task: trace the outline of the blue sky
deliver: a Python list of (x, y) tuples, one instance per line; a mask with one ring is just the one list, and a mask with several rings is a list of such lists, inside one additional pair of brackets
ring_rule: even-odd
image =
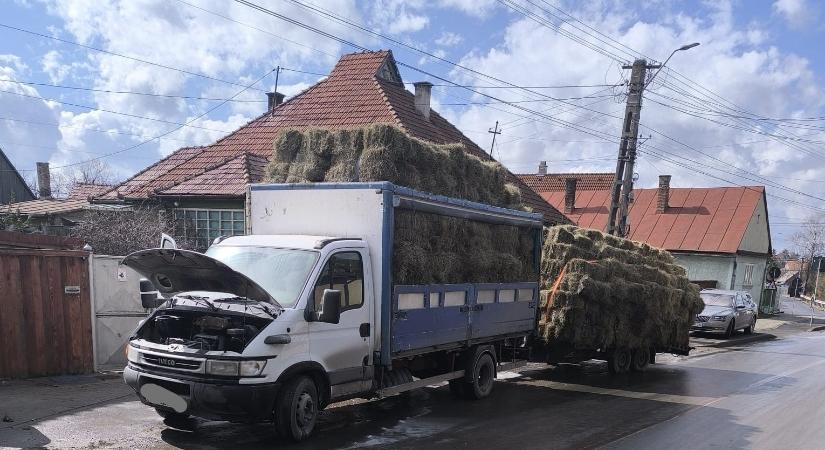
[[(617, 144), (607, 137), (619, 135), (623, 88), (608, 86), (622, 83), (628, 75), (619, 65), (641, 54), (660, 61), (682, 43), (701, 42), (701, 46), (675, 56), (664, 70), (649, 89), (642, 115), (642, 134), (651, 136), (637, 166), (641, 187), (653, 186), (659, 173), (673, 174), (673, 186), (768, 185), (775, 248), (788, 247), (797, 223), (825, 211), (825, 195), (820, 195), (825, 179), (822, 122), (798, 119), (825, 116), (824, 61), (819, 48), (825, 34), (820, 22), (824, 5), (809, 0), (671, 1), (448, 0), (304, 1), (401, 42), (519, 86), (552, 86), (534, 90), (481, 88), (477, 90), (572, 125), (563, 126), (507, 104), (490, 104), (490, 99), (460, 88), (436, 87), (434, 106), (485, 149), (491, 144), (488, 129), (498, 120), (504, 129), (493, 154), (514, 172), (533, 172), (540, 160), (548, 160), (551, 171), (611, 171)], [(266, 106), (263, 91), (273, 88), (274, 77), (269, 76), (241, 94), (237, 92), (278, 65), (290, 69), (280, 73), (279, 90), (291, 96), (319, 80), (350, 47), (234, 2), (214, 0), (3, 0), (0, 27), (0, 146), (27, 178), (37, 161), (50, 161), (58, 174), (74, 171), (96, 157), (121, 180), (182, 146), (207, 144), (259, 115)], [(263, 6), (371, 49), (391, 48), (398, 60), (459, 83), (490, 86), (496, 82), (344, 25), (286, 0), (259, 1)], [(186, 74), (10, 29), (15, 27), (180, 69)], [(237, 93), (237, 97), (204, 117), (159, 139), (152, 139), (190, 121)], [(402, 67), (404, 81), (420, 81), (428, 76)], [(124, 91), (165, 95), (160, 97), (102, 91)], [(599, 30), (598, 39), (581, 30)]]

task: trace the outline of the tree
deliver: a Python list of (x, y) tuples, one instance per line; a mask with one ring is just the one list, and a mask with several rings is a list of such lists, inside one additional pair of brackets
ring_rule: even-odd
[(812, 263), (814, 257), (822, 253), (825, 248), (825, 213), (819, 215), (811, 216), (802, 227), (801, 229), (792, 235), (791, 240), (799, 253), (804, 259), (808, 263), (805, 272), (803, 279), (805, 283), (805, 290), (808, 291), (808, 287), (811, 275)]
[[(123, 256), (138, 250), (149, 248), (157, 248), (159, 244), (161, 233), (173, 234), (175, 223), (171, 213), (161, 208), (150, 206), (135, 206), (130, 210), (96, 209), (88, 210), (84, 218), (71, 228), (70, 235), (81, 239), (92, 247), (94, 253)], [(194, 248), (190, 243), (182, 239), (177, 239), (178, 245), (183, 248)]]
[(112, 185), (116, 183), (117, 179), (111, 167), (101, 160), (94, 160), (79, 165), (65, 168), (52, 174), (51, 186), (53, 196), (58, 198), (67, 197), (74, 187), (79, 184)]

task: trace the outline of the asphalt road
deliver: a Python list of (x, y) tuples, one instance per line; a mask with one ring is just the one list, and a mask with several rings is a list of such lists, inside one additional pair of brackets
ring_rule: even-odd
[[(115, 379), (96, 388), (116, 399), (27, 422), (0, 424), (0, 446), (18, 447), (93, 448), (125, 447), (132, 448), (359, 448), (363, 447), (447, 449), (478, 448), (616, 448), (641, 449), (692, 448), (779, 448), (812, 449), (825, 447), (822, 407), (825, 402), (825, 332), (801, 333), (780, 339), (721, 349), (688, 358), (667, 358), (644, 373), (610, 377), (602, 364), (551, 368), (536, 365), (498, 381), (490, 398), (476, 402), (454, 400), (446, 387), (426, 388), (401, 397), (336, 406), (325, 411), (315, 437), (302, 445), (289, 444), (276, 436), (270, 426), (202, 422), (194, 434), (165, 427), (152, 409), (137, 403)], [(73, 401), (70, 394), (59, 401)]]

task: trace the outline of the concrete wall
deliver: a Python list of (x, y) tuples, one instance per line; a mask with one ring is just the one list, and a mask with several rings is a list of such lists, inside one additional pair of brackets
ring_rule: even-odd
[(689, 253), (673, 253), (677, 263), (686, 269), (688, 278), (693, 281), (716, 280), (718, 289), (732, 289), (731, 281), (733, 276), (735, 257), (734, 255), (712, 255)]
[(743, 237), (738, 250), (740, 251), (760, 253), (765, 255), (769, 254), (770, 236), (768, 229), (767, 218), (767, 209), (763, 196), (757, 204), (745, 233)]

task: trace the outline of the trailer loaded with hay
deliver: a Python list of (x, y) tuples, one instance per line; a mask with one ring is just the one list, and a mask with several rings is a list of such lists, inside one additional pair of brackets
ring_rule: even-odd
[(540, 301), (533, 357), (550, 362), (575, 362), (588, 359), (606, 359), (611, 372), (624, 372), (628, 370), (642, 370), (649, 362), (654, 362), (656, 353), (688, 354), (689, 349), (688, 336), (695, 317), (703, 307), (698, 286), (689, 282), (684, 269), (676, 263), (669, 252), (640, 243), (605, 234), (598, 231), (567, 226), (549, 228), (543, 246)]

